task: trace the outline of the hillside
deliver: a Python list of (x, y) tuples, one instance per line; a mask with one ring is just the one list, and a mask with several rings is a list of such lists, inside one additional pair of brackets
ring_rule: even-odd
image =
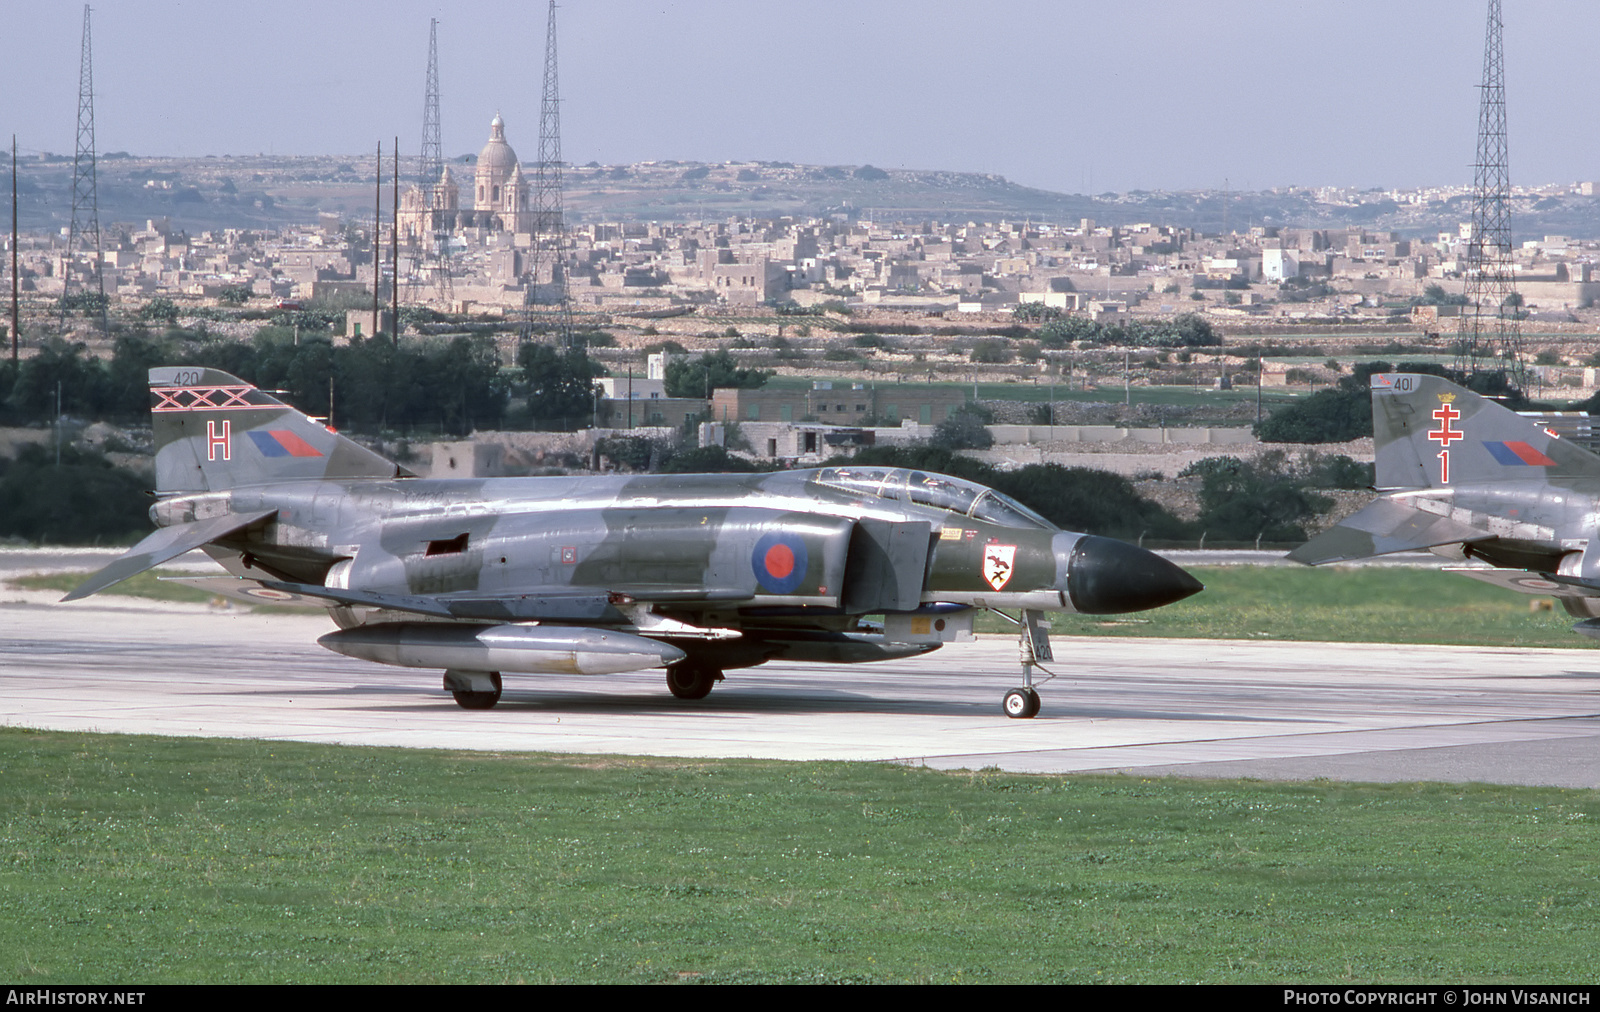
[[(622, 166), (582, 165), (566, 169), (565, 205), (572, 221), (718, 219), (739, 215), (767, 218), (840, 214), (938, 221), (1021, 219), (1072, 223), (1087, 216), (1102, 224), (1157, 223), (1217, 232), (1263, 224), (1329, 228), (1357, 225), (1419, 237), (1454, 228), (1471, 214), (1467, 197), (1402, 206), (1378, 191), (1337, 202), (1319, 202), (1310, 190), (1296, 189), (1257, 192), (1147, 191), (1089, 196), (1034, 189), (988, 174), (771, 163), (649, 162)], [(148, 218), (169, 217), (181, 229), (270, 228), (314, 221), (320, 212), (361, 220), (373, 214), (374, 156), (230, 156), (195, 158), (138, 157), (115, 151), (99, 159), (98, 187), (102, 221), (141, 224)], [(71, 220), (72, 160), (64, 156), (46, 155), (23, 159), (19, 166), (20, 224), (27, 231), (57, 231)], [(1559, 194), (1520, 197), (1513, 201), (1512, 219), (1517, 240), (1557, 233), (1578, 238), (1600, 237), (1600, 198)], [(473, 156), (460, 156), (450, 163), (469, 200)], [(417, 158), (402, 157), (401, 172), (408, 185), (416, 179)], [(386, 185), (382, 200), (386, 217), (391, 199)]]

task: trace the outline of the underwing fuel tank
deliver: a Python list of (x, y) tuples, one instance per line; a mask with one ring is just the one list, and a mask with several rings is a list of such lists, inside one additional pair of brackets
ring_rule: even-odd
[(624, 632), (587, 628), (510, 625), (462, 625), (402, 622), (359, 626), (324, 635), (318, 642), (332, 651), (360, 659), (397, 666), (541, 674), (599, 675), (663, 667), (682, 661), (687, 654), (675, 646)]

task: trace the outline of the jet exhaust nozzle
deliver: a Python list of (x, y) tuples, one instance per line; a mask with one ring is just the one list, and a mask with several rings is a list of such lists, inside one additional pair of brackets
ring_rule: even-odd
[(354, 627), (324, 635), (317, 642), (335, 652), (361, 659), (398, 666), (541, 674), (597, 675), (665, 667), (688, 656), (676, 646), (628, 633), (593, 628), (502, 625), (460, 625), (433, 623), (384, 623)]
[(1067, 567), (1067, 593), (1075, 611), (1085, 614), (1116, 614), (1153, 609), (1187, 598), (1203, 589), (1203, 585), (1182, 568), (1147, 550), (1114, 539), (1085, 535), (1074, 543)]

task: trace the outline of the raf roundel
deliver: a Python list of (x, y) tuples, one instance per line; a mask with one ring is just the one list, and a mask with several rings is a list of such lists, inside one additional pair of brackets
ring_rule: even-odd
[(808, 554), (803, 539), (796, 534), (785, 532), (773, 532), (765, 535), (757, 542), (752, 554), (752, 569), (760, 586), (770, 593), (787, 594), (795, 592), (803, 583), (808, 566)]

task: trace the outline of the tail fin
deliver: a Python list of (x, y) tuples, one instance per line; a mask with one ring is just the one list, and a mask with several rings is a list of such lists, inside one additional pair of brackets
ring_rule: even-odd
[(158, 492), (210, 491), (266, 482), (364, 477), (399, 477), (408, 473), (381, 456), (340, 435), (261, 390), (223, 371), (194, 367), (162, 367), (149, 370)]
[(1432, 488), (1515, 480), (1577, 477), (1600, 478), (1600, 458), (1491, 400), (1430, 374), (1373, 374), (1371, 380), (1377, 486), (1381, 490)]

